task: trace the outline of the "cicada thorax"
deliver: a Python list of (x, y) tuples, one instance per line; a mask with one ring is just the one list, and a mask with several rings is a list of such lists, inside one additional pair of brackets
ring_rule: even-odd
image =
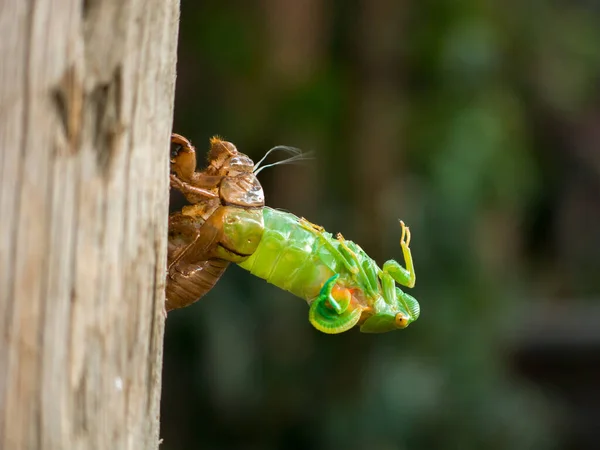
[(212, 138), (206, 169), (196, 173), (195, 149), (188, 140), (179, 135), (173, 135), (171, 158), (171, 186), (181, 191), (190, 203), (179, 212), (171, 214), (169, 221), (169, 230), (167, 294), (167, 310), (184, 307), (196, 301), (208, 292), (220, 278), (230, 261), (239, 262), (251, 255), (258, 245), (263, 229), (262, 208), (264, 204), (264, 195), (262, 187), (253, 172), (254, 164), (250, 158), (237, 150), (233, 144), (217, 138)]

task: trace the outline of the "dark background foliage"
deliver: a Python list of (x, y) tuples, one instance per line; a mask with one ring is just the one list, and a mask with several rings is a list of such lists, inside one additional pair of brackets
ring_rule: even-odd
[(412, 292), (421, 302), (421, 319), (406, 330), (382, 335), (364, 335), (353, 331), (337, 336), (322, 335), (308, 324), (306, 303), (232, 265), (214, 290), (194, 306), (170, 313), (166, 329), (161, 449), (600, 449), (600, 132), (600, 3), (592, 1), (366, 0), (240, 1), (182, 1), (174, 130), (192, 139), (202, 153), (211, 135), (220, 134), (256, 161), (270, 148), (281, 143), (314, 152), (315, 158), (300, 165), (281, 166), (260, 173), (268, 205), (291, 211), (359, 243), (377, 261), (400, 257), (398, 217), (410, 225), (418, 284)]

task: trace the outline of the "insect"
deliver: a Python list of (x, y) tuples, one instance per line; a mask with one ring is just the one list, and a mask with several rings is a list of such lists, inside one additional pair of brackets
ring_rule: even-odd
[[(182, 191), (194, 204), (181, 212), (188, 218), (170, 221), (176, 228), (180, 220), (189, 224), (177, 229), (179, 234), (170, 234), (169, 240), (173, 245), (169, 274), (171, 287), (167, 289), (167, 303), (171, 292), (177, 292), (181, 281), (206, 278), (205, 265), (220, 261), (224, 266), (210, 287), (216, 282), (225, 269), (227, 262), (234, 262), (251, 273), (307, 301), (309, 305), (309, 320), (314, 327), (323, 332), (332, 334), (343, 332), (358, 325), (362, 332), (377, 333), (405, 328), (419, 317), (420, 307), (415, 298), (401, 290), (396, 283), (412, 289), (416, 279), (410, 247), (410, 229), (400, 222), (402, 232), (400, 242), (406, 268), (394, 260), (387, 260), (381, 269), (355, 242), (345, 240), (340, 233), (335, 238), (322, 228), (292, 214), (264, 206), (261, 188), (261, 202), (251, 203), (247, 199), (232, 206), (223, 197), (223, 187), (216, 183), (211, 184), (198, 181), (212, 175), (210, 169), (215, 159), (214, 170), (221, 175), (220, 182), (243, 175), (247, 185), (237, 183), (236, 194), (243, 197), (245, 186), (260, 186), (255, 177), (257, 170), (249, 171), (252, 161), (238, 152), (236, 156), (245, 164), (234, 164), (237, 170), (226, 170), (228, 158), (219, 158), (216, 149), (222, 147), (228, 148), (230, 155), (233, 144), (213, 139), (209, 156), (210, 165), (208, 169), (195, 175), (195, 161), (192, 171), (184, 150), (171, 157), (173, 173), (170, 184)], [(187, 274), (177, 278), (179, 264), (189, 269)], [(172, 304), (184, 305), (182, 301), (171, 300)], [(200, 283), (193, 281), (201, 294)], [(207, 189), (206, 193), (191, 188)], [(196, 275), (196, 266), (202, 269)]]
[(410, 288), (414, 286), (416, 278), (410, 248), (410, 230), (401, 221), (402, 233), (400, 243), (405, 261), (406, 269), (394, 260), (387, 261), (381, 269), (356, 243), (345, 240), (340, 233), (335, 238), (322, 228), (289, 213), (265, 207), (263, 211), (265, 229), (260, 243), (253, 254), (238, 265), (265, 280), (306, 300), (310, 304), (309, 319), (313, 326), (324, 333), (340, 333), (360, 324), (361, 332), (374, 333), (385, 332), (406, 327), (419, 317), (420, 310), (418, 301), (395, 285), (396, 282)]
[[(254, 252), (262, 235), (263, 227), (262, 208), (264, 204), (264, 196), (262, 188), (253, 172), (254, 164), (250, 158), (236, 150), (234, 145), (215, 137), (211, 140), (207, 169), (196, 173), (196, 158), (195, 149), (187, 139), (177, 134), (173, 134), (171, 146), (171, 170), (170, 183), (172, 187), (182, 192), (191, 205), (183, 207), (181, 211), (169, 216), (168, 269), (165, 307), (167, 311), (187, 306), (202, 297), (214, 286), (231, 262), (241, 261)], [(243, 241), (237, 230), (241, 222), (244, 226)]]

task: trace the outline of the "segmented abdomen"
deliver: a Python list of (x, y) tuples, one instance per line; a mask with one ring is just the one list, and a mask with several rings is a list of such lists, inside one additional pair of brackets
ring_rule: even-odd
[(310, 224), (289, 213), (265, 207), (263, 211), (264, 225), (264, 233), (258, 248), (251, 257), (239, 265), (253, 274), (280, 288), (288, 291), (306, 300), (312, 300), (318, 295), (323, 283), (335, 274), (345, 270), (342, 264), (331, 252), (325, 240), (331, 245), (337, 245), (331, 234), (320, 230), (312, 229)]
[(167, 311), (184, 307), (189, 305), (199, 299), (212, 289), (216, 283), (220, 278), (230, 262), (219, 259), (212, 259), (185, 266), (186, 273), (175, 273), (171, 279), (167, 274), (168, 280), (166, 287), (166, 300), (165, 307)]

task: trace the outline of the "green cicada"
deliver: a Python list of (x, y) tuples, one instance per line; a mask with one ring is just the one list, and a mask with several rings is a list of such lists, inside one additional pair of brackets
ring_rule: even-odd
[[(355, 242), (346, 240), (339, 234), (335, 237), (322, 228), (292, 214), (260, 205), (245, 208), (239, 204), (229, 205), (224, 202), (214, 212), (220, 218), (211, 225), (212, 235), (208, 244), (199, 238), (189, 239), (185, 253), (188, 257), (187, 264), (193, 265), (212, 261), (230, 261), (273, 284), (306, 300), (310, 306), (309, 320), (315, 328), (326, 333), (341, 333), (359, 324), (361, 332), (378, 333), (405, 328), (419, 317), (420, 309), (416, 299), (401, 290), (396, 283), (411, 289), (415, 283), (415, 274), (410, 247), (410, 230), (401, 222), (401, 235), (400, 244), (404, 257), (406, 268), (394, 260), (386, 261), (381, 269)], [(243, 171), (238, 165), (232, 176), (257, 172), (247, 159)], [(174, 277), (171, 266), (168, 283), (176, 283), (178, 275), (185, 274), (185, 265), (176, 269)], [(202, 227), (212, 219), (190, 217), (191, 221), (197, 220), (198, 237), (202, 235)], [(187, 181), (171, 184), (184, 191)], [(180, 162), (177, 155), (172, 156), (172, 165)], [(166, 295), (169, 302), (169, 286)], [(254, 181), (248, 185), (256, 186)]]
[[(345, 240), (339, 233), (336, 238), (322, 228), (289, 213), (265, 207), (263, 211), (264, 231), (257, 249), (250, 257), (237, 265), (265, 280), (306, 300), (310, 304), (309, 321), (319, 330), (326, 333), (339, 333), (347, 330), (360, 323), (361, 332), (379, 333), (406, 327), (419, 317), (419, 303), (396, 286), (396, 282), (407, 287), (414, 287), (415, 275), (409, 244), (411, 231), (401, 222), (402, 230), (401, 244), (407, 268), (403, 267), (394, 260), (387, 261), (382, 269), (354, 242)], [(240, 239), (244, 239), (244, 234), (239, 234)]]

